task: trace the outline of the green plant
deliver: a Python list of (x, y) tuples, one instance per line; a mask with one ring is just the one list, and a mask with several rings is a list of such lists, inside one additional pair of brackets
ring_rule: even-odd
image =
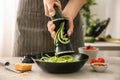
[(93, 17), (95, 15), (91, 14), (91, 12), (90, 8), (95, 5), (97, 5), (96, 1), (95, 3), (96, 0), (86, 0), (86, 2), (84, 6), (83, 6), (81, 10), (81, 14), (83, 18), (83, 21), (84, 25), (89, 26), (91, 26), (95, 23), (92, 23), (96, 20), (94, 20)]
[(106, 20), (100, 21), (100, 19), (94, 19), (94, 15), (95, 17), (96, 15), (91, 13), (91, 9), (93, 5), (94, 6), (97, 5), (96, 0), (86, 0), (86, 2), (84, 6), (82, 7), (81, 12), (80, 11), (83, 20), (83, 24), (85, 27), (85, 39), (84, 37), (85, 41), (90, 42), (94, 42), (96, 37), (98, 37), (101, 33), (107, 26), (110, 20), (110, 18), (109, 18)]

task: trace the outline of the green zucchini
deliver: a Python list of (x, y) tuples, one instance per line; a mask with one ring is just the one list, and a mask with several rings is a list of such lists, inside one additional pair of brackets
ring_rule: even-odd
[(84, 39), (85, 42), (90, 42), (91, 43), (95, 42), (95, 37), (89, 36), (85, 36)]

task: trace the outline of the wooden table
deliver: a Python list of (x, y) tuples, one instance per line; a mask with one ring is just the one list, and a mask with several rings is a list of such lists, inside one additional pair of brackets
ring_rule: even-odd
[[(108, 56), (110, 57), (105, 57), (106, 61), (109, 65), (107, 70), (105, 71), (107, 72), (102, 73), (94, 72), (91, 68), (89, 64), (85, 64), (80, 71), (74, 73), (66, 74), (53, 74), (47, 73), (43, 71), (34, 63), (32, 69), (32, 71), (18, 74), (7, 70), (2, 66), (0, 66), (0, 80), (120, 80), (120, 57), (114, 56)], [(21, 62), (21, 58), (19, 57), (1, 57), (0, 59), (5, 59), (3, 60), (9, 61), (13, 64), (17, 62)], [(103, 55), (101, 54), (99, 54), (98, 57)]]

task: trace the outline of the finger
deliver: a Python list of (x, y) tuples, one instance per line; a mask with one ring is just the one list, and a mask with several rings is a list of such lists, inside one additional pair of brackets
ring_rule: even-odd
[(53, 26), (52, 24), (50, 28), (49, 26), (49, 32), (52, 33), (54, 31), (55, 27), (54, 23)]
[(68, 36), (69, 36), (73, 33), (73, 29), (69, 29), (67, 32)]
[(45, 0), (43, 0), (44, 7), (44, 11), (45, 15), (49, 17), (49, 13), (48, 8), (46, 3), (48, 2)]
[(54, 31), (55, 27), (55, 25), (53, 23), (52, 25), (48, 27), (48, 31), (51, 33)]
[(54, 30), (51, 34), (51, 36), (54, 40), (56, 34)]
[(55, 27), (54, 23), (53, 25), (51, 25), (48, 29), (49, 32), (52, 33), (54, 31)]
[(55, 4), (59, 9), (60, 10), (62, 11), (61, 2), (59, 1), (60, 2), (55, 2)]
[(45, 12), (45, 15), (49, 17), (49, 13), (47, 5), (46, 4), (44, 8)]
[(48, 0), (48, 5), (47, 5), (49, 13), (50, 16), (54, 16), (55, 14), (54, 5), (54, 1), (52, 1)]
[(54, 23), (51, 27), (51, 31), (54, 31), (55, 27), (55, 25)]
[(53, 23), (53, 21), (49, 21), (47, 24), (48, 29)]
[(69, 28), (67, 32), (68, 36), (70, 36), (73, 32), (73, 30), (74, 26), (73, 21), (69, 21)]
[(59, 7), (61, 7), (61, 2), (58, 0), (54, 3)]

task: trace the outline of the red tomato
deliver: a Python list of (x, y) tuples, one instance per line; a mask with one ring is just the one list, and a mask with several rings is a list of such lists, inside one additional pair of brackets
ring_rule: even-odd
[(97, 61), (103, 63), (105, 62), (105, 59), (101, 57), (100, 59), (99, 57)]
[(95, 59), (91, 59), (90, 62), (90, 64), (97, 62), (97, 60)]
[(92, 46), (90, 45), (85, 48), (88, 50), (94, 50), (96, 49)]

